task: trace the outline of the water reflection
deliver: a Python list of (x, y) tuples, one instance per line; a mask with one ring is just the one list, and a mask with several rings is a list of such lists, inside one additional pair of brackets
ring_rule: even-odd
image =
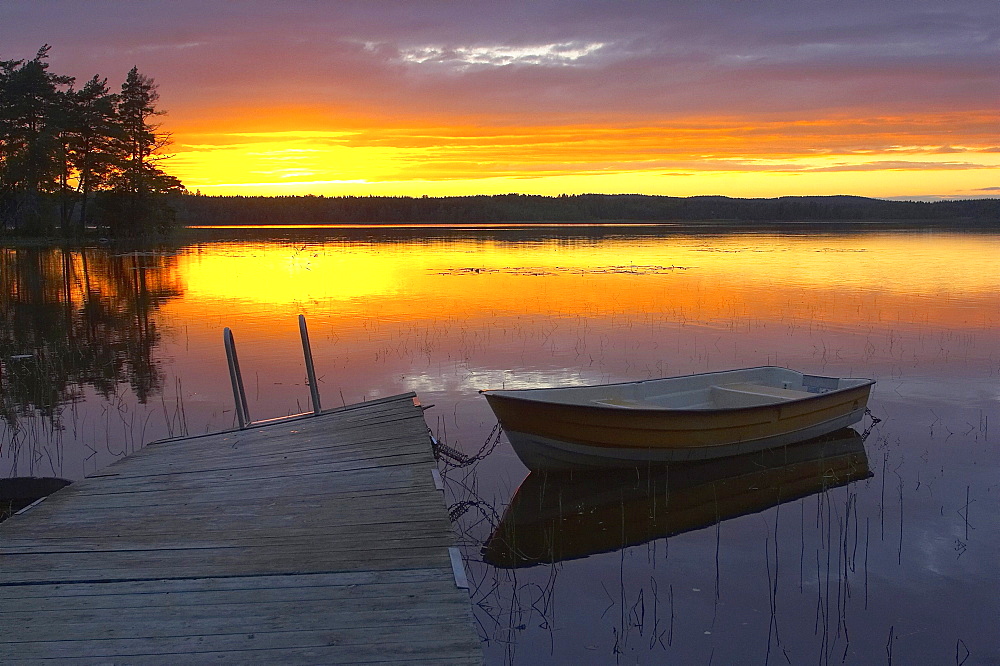
[[(613, 312), (657, 312), (690, 320), (727, 323), (746, 314), (777, 319), (791, 316), (850, 325), (933, 321), (951, 327), (981, 323), (968, 318), (970, 307), (994, 304), (996, 276), (982, 269), (998, 246), (994, 238), (961, 234), (856, 233), (852, 234), (684, 234), (669, 229), (597, 228), (468, 231), (460, 228), (417, 229), (377, 227), (362, 229), (237, 231), (217, 231), (232, 238), (208, 240), (188, 247), (183, 268), (193, 294), (200, 298), (238, 298), (262, 303), (383, 297), (393, 318), (416, 319), (456, 314), (532, 313), (542, 306), (551, 314), (575, 316)], [(440, 305), (431, 299), (412, 301), (413, 294), (438, 294)], [(797, 297), (789, 300), (786, 288), (794, 288)]]
[(156, 255), (120, 255), (112, 249), (0, 249), (0, 380), (7, 417), (16, 419), (16, 433), (0, 418), (0, 475), (84, 477), (152, 439), (233, 427), (232, 397), (220, 335), (226, 325), (236, 331), (252, 415), (259, 419), (304, 411), (309, 408), (295, 315), (306, 313), (325, 406), (415, 390), (431, 409), (425, 418), (438, 437), (469, 455), (480, 449), (496, 421), (477, 388), (603, 383), (774, 364), (830, 375), (872, 376), (879, 382), (870, 404), (883, 423), (866, 444), (874, 477), (666, 538), (653, 538), (663, 526), (641, 545), (545, 566), (504, 570), (480, 562), (480, 548), (499, 522), (491, 507), (505, 507), (527, 471), (504, 440), (476, 469), (451, 470), (450, 502), (466, 507), (458, 519), (489, 663), (765, 663), (769, 657), (792, 663), (868, 663), (892, 644), (896, 663), (998, 662), (996, 576), (1000, 399), (1000, 272), (988, 270), (1000, 252), (1000, 236), (992, 233), (694, 233), (608, 228), (562, 230), (268, 230), (252, 238), (235, 231), (209, 232)]
[(862, 438), (855, 430), (847, 428), (827, 436), (768, 451), (709, 461), (623, 471), (585, 472), (531, 472), (518, 487), (499, 524), (481, 549), (484, 561), (497, 567), (516, 568), (577, 558), (627, 547), (713, 525), (717, 522), (752, 513), (871, 476)]
[(46, 420), (49, 431), (63, 429), (62, 407), (82, 399), (88, 387), (106, 400), (117, 393), (123, 384), (132, 392), (134, 401), (143, 404), (162, 389), (163, 377), (156, 351), (161, 335), (155, 312), (165, 302), (184, 293), (173, 256), (150, 253), (114, 254), (102, 249), (28, 248), (0, 249), (0, 276), (0, 417), (11, 433), (10, 449), (23, 445), (24, 420), (39, 416)]

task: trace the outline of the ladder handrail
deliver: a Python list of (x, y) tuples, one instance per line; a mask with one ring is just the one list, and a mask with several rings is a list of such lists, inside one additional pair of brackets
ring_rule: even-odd
[(241, 373), (238, 360), (235, 343), (230, 327), (225, 327), (223, 334), (234, 398), (236, 413), (240, 429), (246, 428), (251, 422)]
[(311, 348), (305, 316), (303, 314), (299, 314), (298, 318), (304, 358), (307, 375), (307, 381), (310, 391), (314, 414), (319, 415), (321, 412), (321, 406), (319, 393)]

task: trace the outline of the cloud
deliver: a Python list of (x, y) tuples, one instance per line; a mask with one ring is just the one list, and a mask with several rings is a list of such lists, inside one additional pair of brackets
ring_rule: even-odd
[(204, 41), (187, 41), (189, 42), (171, 43), (145, 44), (136, 47), (134, 52), (151, 52), (167, 50), (175, 50), (196, 49), (202, 47), (208, 46), (210, 42)]
[[(604, 47), (603, 43), (565, 42), (561, 43), (521, 46), (515, 46), (500, 44), (485, 46), (442, 46), (434, 45), (410, 47), (401, 50), (399, 55), (402, 62), (410, 64), (443, 64), (463, 70), (473, 66), (509, 66), (513, 65), (532, 66), (566, 66), (574, 64)], [(369, 45), (365, 48), (378, 48)]]
[(757, 117), (866, 109), (880, 113), (986, 109), (999, 98), (997, 20), (994, 1), (880, 2), (802, 3), (794, 0), (754, 2), (596, 2), (543, 0), (531, 3), (410, 1), (404, 3), (336, 2), (264, 2), (78, 3), (14, 0), (0, 6), (2, 57), (30, 56), (42, 42), (53, 43), (52, 64), (85, 78), (98, 71), (116, 80), (134, 63), (162, 84), (165, 99), (176, 99), (181, 107), (207, 104), (208, 100), (250, 98), (273, 102), (295, 97), (381, 115), (402, 111), (528, 117), (546, 114), (580, 117), (607, 115), (676, 117), (728, 113)]
[(843, 164), (826, 167), (813, 167), (801, 170), (809, 172), (871, 171), (904, 170), (908, 171), (923, 170), (959, 170), (993, 168), (999, 168), (993, 165), (964, 162), (938, 162), (928, 161), (924, 162), (908, 161), (895, 161), (883, 160), (857, 164)]

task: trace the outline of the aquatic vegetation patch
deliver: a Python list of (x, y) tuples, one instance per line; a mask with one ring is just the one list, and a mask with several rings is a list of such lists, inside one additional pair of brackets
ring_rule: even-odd
[(548, 276), (562, 273), (578, 275), (601, 274), (633, 274), (637, 275), (660, 274), (668, 274), (674, 271), (685, 271), (696, 267), (689, 266), (635, 265), (616, 265), (612, 266), (578, 267), (502, 267), (498, 268), (470, 267), (460, 267), (452, 268), (441, 271), (432, 271), (435, 275), (459, 275), (500, 274)]

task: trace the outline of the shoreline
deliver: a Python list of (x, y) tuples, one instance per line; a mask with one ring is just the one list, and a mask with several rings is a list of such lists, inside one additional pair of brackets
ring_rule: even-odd
[(453, 223), (437, 222), (300, 224), (232, 224), (179, 226), (169, 234), (146, 237), (116, 239), (102, 236), (32, 236), (0, 234), (0, 247), (88, 247), (155, 246), (208, 236), (220, 232), (241, 232), (258, 236), (263, 232), (284, 232), (295, 231), (305, 233), (327, 231), (427, 231), (484, 232), (549, 230), (601, 230), (624, 229), (636, 231), (662, 230), (669, 233), (726, 233), (793, 232), (821, 231), (826, 232), (900, 231), (921, 232), (928, 231), (977, 232), (1000, 231), (1000, 221), (989, 219), (955, 219), (951, 220), (897, 219), (872, 220), (864, 219), (832, 219), (800, 221), (774, 220), (692, 220), (688, 221), (604, 220), (565, 222), (557, 221), (526, 221)]

